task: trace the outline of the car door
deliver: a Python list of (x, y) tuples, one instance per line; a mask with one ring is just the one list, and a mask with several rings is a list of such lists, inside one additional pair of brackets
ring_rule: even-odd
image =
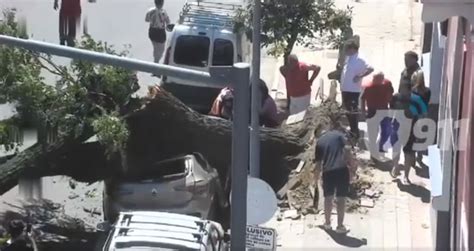
[(241, 61), (241, 58), (239, 58), (238, 52), (236, 44), (236, 35), (228, 31), (223, 30), (223, 31), (216, 30), (214, 33), (214, 37), (212, 45), (211, 54), (212, 55), (211, 60), (212, 66), (230, 66), (237, 62)]

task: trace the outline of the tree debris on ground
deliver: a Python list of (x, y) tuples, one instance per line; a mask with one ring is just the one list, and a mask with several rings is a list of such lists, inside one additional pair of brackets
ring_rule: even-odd
[(94, 232), (95, 228), (86, 224), (84, 221), (69, 216), (64, 213), (64, 206), (47, 200), (35, 201), (34, 204), (27, 203), (20, 205), (7, 205), (17, 209), (15, 212), (9, 211), (3, 212), (0, 217), (2, 223), (7, 224), (12, 220), (21, 220), (26, 223), (31, 225), (34, 238), (41, 250), (55, 251), (66, 250), (71, 247), (74, 250), (92, 250), (96, 236)]
[[(300, 155), (300, 161), (305, 164), (299, 167), (290, 174), (289, 180), (282, 189), (277, 192), (280, 210), (283, 214), (288, 210), (292, 210), (292, 214), (296, 209), (299, 215), (316, 214), (323, 211), (323, 199), (321, 187), (319, 182), (320, 178), (320, 170), (314, 170), (314, 148), (319, 134), (325, 127), (316, 132), (314, 138), (310, 143), (309, 147), (306, 148), (304, 153)], [(371, 208), (375, 206), (377, 200), (383, 192), (379, 184), (375, 183), (373, 174), (374, 162), (363, 159), (363, 156), (359, 155), (360, 149), (354, 149), (354, 153), (359, 161), (359, 168), (356, 175), (357, 177), (351, 185), (350, 197), (348, 198), (347, 205), (348, 212), (367, 213), (367, 208)], [(333, 101), (324, 115), (332, 121), (338, 121), (345, 112)], [(329, 125), (326, 122), (325, 126)]]

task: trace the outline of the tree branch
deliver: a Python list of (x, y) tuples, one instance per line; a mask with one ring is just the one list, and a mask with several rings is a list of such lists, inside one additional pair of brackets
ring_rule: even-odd
[[(52, 60), (47, 57), (46, 57), (40, 53), (37, 54), (37, 55), (39, 59), (38, 61), (44, 69), (45, 69), (51, 73), (56, 75), (59, 76), (63, 77), (67, 80), (77, 85), (78, 83), (69, 73), (68, 71), (65, 71), (56, 65)], [(46, 61), (49, 65), (53, 67), (56, 70), (53, 70), (51, 69), (41, 62), (41, 60), (42, 60)]]

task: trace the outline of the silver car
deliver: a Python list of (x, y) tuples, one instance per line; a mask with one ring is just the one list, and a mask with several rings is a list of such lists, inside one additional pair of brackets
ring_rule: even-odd
[(152, 166), (141, 171), (139, 175), (132, 175), (126, 178), (117, 178), (106, 180), (103, 195), (103, 203), (104, 219), (110, 221), (114, 221), (120, 212), (141, 210), (152, 211), (163, 211), (191, 215), (207, 219), (215, 219), (219, 211), (227, 207), (227, 201), (217, 171), (209, 165), (202, 155), (198, 153), (181, 156), (156, 163)]
[(229, 235), (225, 234), (223, 228), (219, 223), (207, 220), (202, 220), (197, 217), (171, 213), (157, 212), (138, 211), (120, 213), (114, 225), (107, 222), (98, 224), (98, 230), (106, 234), (100, 237), (96, 250), (108, 251), (121, 250), (125, 251), (152, 250), (161, 250), (206, 251), (224, 251), (229, 250)]

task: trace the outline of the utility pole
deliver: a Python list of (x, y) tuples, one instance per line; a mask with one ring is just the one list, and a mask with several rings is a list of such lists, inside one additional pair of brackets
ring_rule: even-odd
[(249, 132), (248, 128), (249, 114), (249, 90), (248, 86), (250, 73), (250, 68), (248, 64), (244, 63), (239, 63), (234, 65), (232, 75), (235, 99), (234, 100), (233, 125), (232, 140), (232, 164), (231, 175), (232, 179), (231, 186), (231, 251), (238, 251), (245, 250), (246, 244), (247, 208), (247, 185), (249, 158)]
[(253, 15), (253, 30), (252, 41), (253, 45), (252, 66), (251, 91), (251, 120), (250, 143), (250, 175), (256, 178), (260, 178), (260, 129), (259, 112), (261, 108), (261, 94), (258, 86), (260, 79), (260, 69), (261, 47), (261, 43), (260, 39), (261, 33), (261, 0), (254, 0)]

